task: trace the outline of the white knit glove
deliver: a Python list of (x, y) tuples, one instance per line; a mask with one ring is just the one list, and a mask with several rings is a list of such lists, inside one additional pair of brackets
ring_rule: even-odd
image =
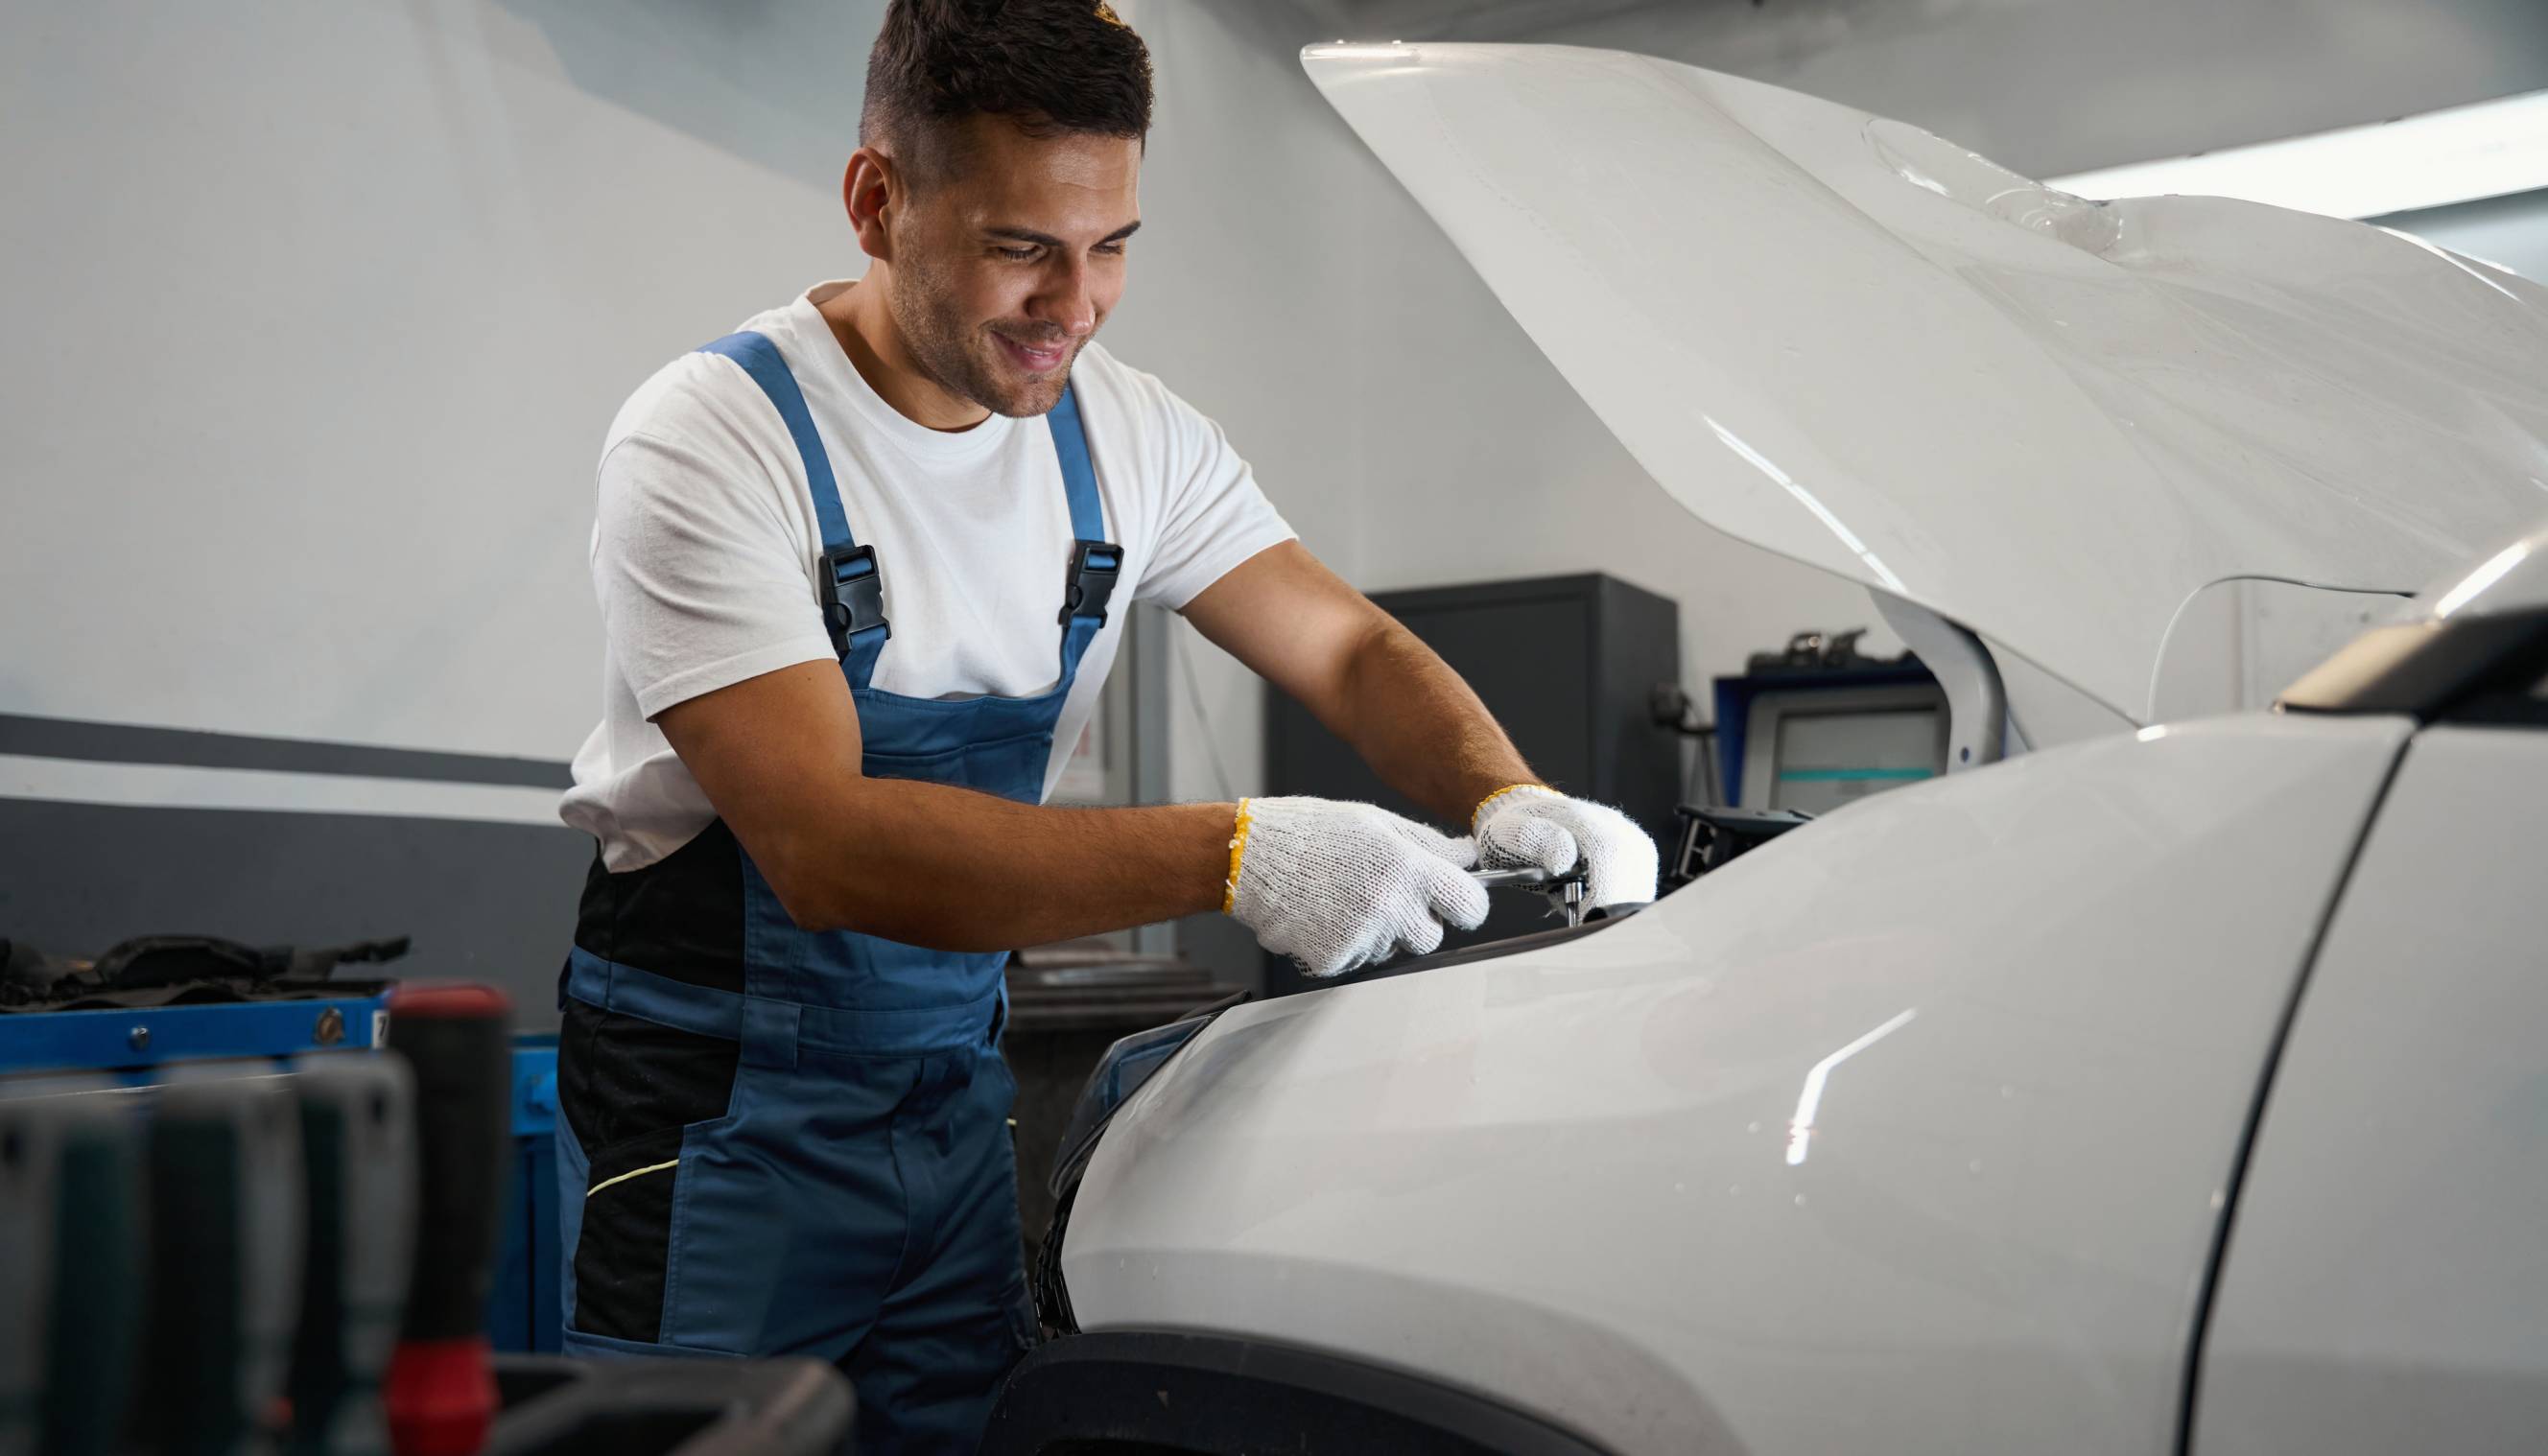
[(1473, 830), (1481, 866), (1492, 869), (1539, 866), (1552, 875), (1565, 875), (1581, 862), (1587, 868), (1586, 910), (1654, 900), (1659, 876), (1659, 852), (1652, 838), (1616, 808), (1568, 796), (1539, 784), (1516, 784), (1490, 796), (1473, 812)]
[(1369, 804), (1303, 796), (1242, 799), (1231, 839), (1231, 868), (1224, 909), (1252, 931), (1267, 950), (1292, 957), (1309, 975), (1326, 978), (1403, 952), (1421, 955), (1439, 948), (1446, 923), (1467, 930), (1480, 924), (1488, 912), (1488, 894), (1467, 871), (1475, 862), (1473, 845)]

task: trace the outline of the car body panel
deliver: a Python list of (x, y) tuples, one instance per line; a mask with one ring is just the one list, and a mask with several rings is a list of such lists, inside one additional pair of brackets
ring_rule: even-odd
[(1647, 57), (1568, 46), (1426, 45), (1311, 46), (1304, 64), (1332, 104), (1442, 228), (1524, 328), (1655, 480), (1715, 528), (1921, 604), (2058, 676), (2134, 723), (2150, 721), (2157, 665), (2179, 607), (2206, 585), (2237, 577), (2404, 594), (2548, 510), (2548, 289), (2388, 230), (2234, 201), (2174, 197), (2095, 204), (2048, 190), (1919, 130), (1777, 88)]
[(1599, 935), (1488, 959), (1243, 1006), (1226, 1014), (1119, 1111), (1080, 1188), (1061, 1262), (1082, 1328), (1218, 1331), (1327, 1350), (1467, 1387), (1556, 1421), (1618, 1453), (2046, 1450), (2155, 1453), (2174, 1449), (2186, 1347), (2230, 1177), (2276, 1028), (2410, 719), (2257, 714), (2104, 739), (1883, 794), (1783, 836)]
[(2241, 1186), (2206, 1343), (2194, 1449), (2203, 1456), (2308, 1451), (2322, 1456), (2417, 1451), (2539, 1450), (2548, 1435), (2548, 1083), (2539, 1038), (2548, 1026), (2548, 909), (2539, 826), (2548, 823), (2548, 724), (2522, 727), (2436, 726), (2416, 736), (2401, 765), (2309, 977)]

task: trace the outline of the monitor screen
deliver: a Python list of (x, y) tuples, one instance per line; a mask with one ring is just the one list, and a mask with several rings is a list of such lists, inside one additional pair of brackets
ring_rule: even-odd
[(1821, 711), (1792, 706), (1777, 715), (1774, 749), (1774, 778), (1768, 807), (1821, 814), (1876, 791), (1936, 775), (1941, 770), (1942, 725), (1939, 709), (1933, 706), (1873, 707)]

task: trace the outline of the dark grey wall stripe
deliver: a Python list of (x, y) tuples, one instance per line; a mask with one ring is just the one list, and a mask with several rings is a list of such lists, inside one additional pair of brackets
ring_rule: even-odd
[(514, 998), (517, 1030), (553, 1030), (557, 971), (573, 940), (579, 892), (594, 854), (592, 839), (565, 827), (322, 813), (130, 807), (0, 799), (0, 935), (63, 956), (92, 956), (135, 935), (208, 933), (258, 945), (323, 945), (404, 935), (413, 937), (413, 953), (382, 972), (407, 979), (449, 977), (491, 982)]
[(96, 762), (164, 765), (564, 789), (572, 782), (567, 763), (472, 754), (445, 753), (18, 715), (0, 714), (0, 754)]

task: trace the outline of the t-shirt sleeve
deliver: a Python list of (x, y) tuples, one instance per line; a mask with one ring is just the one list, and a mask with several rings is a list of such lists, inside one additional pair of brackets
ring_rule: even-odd
[(605, 637), (645, 718), (680, 702), (802, 661), (828, 661), (834, 656), (812, 589), (810, 559), (783, 501), (782, 486), (747, 448), (638, 432), (625, 436), (601, 461), (592, 567)]
[(1138, 598), (1178, 610), (1230, 570), (1265, 549), (1297, 536), (1258, 489), (1248, 464), (1231, 448), (1219, 425), (1154, 381), (1144, 380), (1157, 394), (1167, 444), (1169, 490), (1159, 540), (1137, 591)]

